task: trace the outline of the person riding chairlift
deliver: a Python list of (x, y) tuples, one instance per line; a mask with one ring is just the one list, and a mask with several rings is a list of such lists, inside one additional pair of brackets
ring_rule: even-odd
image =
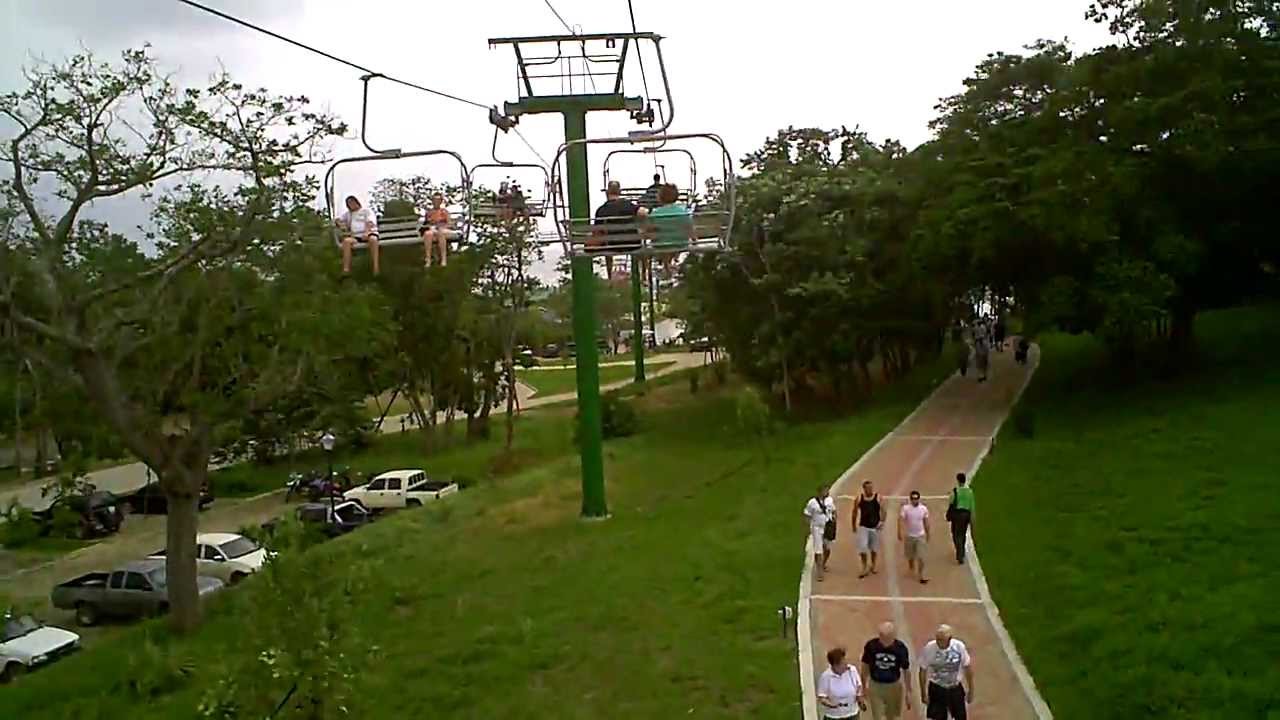
[(424, 267), (432, 266), (433, 245), (439, 245), (441, 267), (447, 266), (447, 251), (450, 217), (448, 210), (443, 206), (444, 198), (441, 193), (433, 193), (432, 198), (432, 207), (426, 212), (423, 229), (421, 234), (424, 242)]
[(656, 250), (666, 251), (662, 259), (665, 277), (670, 278), (674, 258), (695, 239), (692, 214), (689, 208), (679, 201), (679, 191), (674, 184), (664, 184), (659, 188), (658, 195), (659, 206), (648, 212), (648, 218), (652, 226), (654, 237), (652, 247)]
[(638, 204), (645, 209), (652, 210), (660, 204), (659, 195), (663, 184), (661, 174), (655, 173), (653, 176), (653, 182), (643, 193)]
[(379, 248), (376, 218), (371, 211), (363, 207), (355, 196), (348, 196), (345, 200), (347, 211), (336, 220), (337, 226), (343, 230), (344, 234), (341, 240), (343, 277), (350, 276), (352, 252), (356, 244), (367, 244), (370, 253), (373, 275), (379, 274)]

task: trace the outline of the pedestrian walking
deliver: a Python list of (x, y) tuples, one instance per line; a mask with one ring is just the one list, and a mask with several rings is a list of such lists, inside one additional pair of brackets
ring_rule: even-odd
[(951, 526), (951, 531), (957, 564), (965, 563), (967, 535), (972, 523), (975, 506), (975, 497), (972, 488), (967, 485), (967, 478), (965, 473), (960, 472), (956, 474), (956, 486), (953, 490), (946, 518)]
[(930, 720), (967, 720), (967, 704), (972, 703), (975, 693), (971, 658), (964, 643), (954, 638), (952, 628), (944, 623), (937, 628), (934, 639), (925, 645), (920, 657), (919, 674), (922, 701), (926, 706), (926, 717)]
[(995, 343), (995, 347), (998, 352), (1003, 352), (1004, 344), (1006, 337), (1007, 327), (1003, 317), (997, 317), (994, 323), (993, 330), (993, 335)]
[(989, 347), (987, 337), (983, 335), (976, 338), (974, 344), (974, 353), (976, 369), (979, 375), (978, 382), (985, 382), (987, 379), (989, 363)]
[(859, 673), (846, 663), (846, 651), (838, 646), (827, 653), (829, 668), (823, 671), (818, 683), (818, 700), (825, 720), (844, 720), (857, 717), (860, 711), (865, 708), (865, 702), (863, 686)]
[(881, 543), (881, 534), (887, 514), (886, 510), (870, 479), (862, 482), (862, 492), (857, 501), (854, 523), (856, 536), (856, 542), (861, 563), (860, 579), (877, 572), (877, 561)]
[(931, 534), (928, 507), (921, 502), (921, 495), (917, 490), (911, 490), (908, 503), (902, 506), (898, 526), (898, 540), (904, 543), (904, 554), (907, 560), (909, 573), (914, 573), (921, 584), (927, 584), (928, 580), (925, 574), (925, 551)]
[(912, 708), (912, 681), (909, 669), (909, 652), (907, 646), (897, 638), (895, 624), (886, 621), (879, 626), (877, 635), (865, 644), (861, 660), (864, 690), (871, 717), (875, 720), (899, 720), (904, 703), (909, 712)]
[(1015, 353), (1015, 361), (1020, 365), (1026, 365), (1030, 345), (1029, 341), (1024, 337), (1020, 337), (1017, 342)]
[(824, 580), (826, 568), (830, 555), (830, 544), (836, 537), (835, 506), (826, 485), (818, 486), (815, 496), (810, 498), (804, 510), (808, 522), (815, 561), (815, 579), (820, 582)]
[(962, 377), (967, 375), (969, 364), (971, 349), (967, 342), (962, 339), (955, 344), (954, 357), (959, 373)]

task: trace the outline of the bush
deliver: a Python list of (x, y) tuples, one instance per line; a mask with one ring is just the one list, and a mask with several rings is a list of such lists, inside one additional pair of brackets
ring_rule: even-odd
[(37, 540), (41, 534), (41, 527), (39, 522), (35, 519), (30, 510), (12, 500), (4, 512), (4, 522), (0, 524), (0, 546), (10, 549), (20, 548)]
[(608, 439), (633, 435), (638, 430), (638, 418), (634, 408), (630, 403), (617, 396), (612, 395), (603, 398), (602, 409), (602, 422), (603, 438)]
[[(605, 440), (633, 435), (637, 432), (639, 424), (638, 417), (634, 407), (625, 400), (613, 393), (602, 398), (602, 436)], [(578, 426), (579, 415), (575, 413), (573, 441), (575, 445), (579, 443)]]
[(694, 395), (698, 394), (700, 381), (701, 373), (695, 369), (689, 373), (688, 377), (690, 394)]
[(711, 364), (712, 371), (718, 385), (723, 386), (727, 383), (729, 374), (729, 368), (727, 360), (719, 360)]
[(1018, 435), (1025, 438), (1033, 438), (1035, 433), (1035, 415), (1033, 410), (1029, 407), (1019, 405), (1013, 412), (1012, 420), (1014, 428)]
[(773, 429), (772, 411), (757, 388), (748, 385), (738, 395), (736, 399), (736, 415), (739, 428), (745, 436), (755, 438), (763, 438), (771, 434)]

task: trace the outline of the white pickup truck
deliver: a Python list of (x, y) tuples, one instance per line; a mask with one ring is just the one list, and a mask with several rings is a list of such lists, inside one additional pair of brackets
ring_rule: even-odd
[(384, 472), (372, 478), (369, 483), (349, 489), (342, 496), (347, 500), (355, 500), (372, 510), (412, 507), (422, 506), (425, 502), (436, 500), (459, 491), (458, 486), (452, 482), (429, 480), (422, 469), (407, 469)]

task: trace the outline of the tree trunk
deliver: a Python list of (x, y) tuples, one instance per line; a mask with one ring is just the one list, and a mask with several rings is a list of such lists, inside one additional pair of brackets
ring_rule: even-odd
[(792, 409), (791, 392), (791, 383), (787, 353), (784, 351), (782, 355), (781, 361), (783, 380), (783, 384), (784, 404), (785, 412), (789, 415)]
[(512, 359), (509, 357), (504, 360), (504, 374), (507, 381), (508, 389), (506, 401), (505, 436), (505, 450), (510, 451), (513, 446), (514, 434), (514, 415), (517, 397), (517, 390)]
[(196, 538), (198, 522), (198, 497), (205, 473), (203, 469), (186, 468), (172, 470), (161, 480), (168, 504), (166, 527), (166, 571), (170, 619), (170, 626), (178, 633), (190, 632), (198, 626), (200, 619), (200, 608), (197, 587)]

